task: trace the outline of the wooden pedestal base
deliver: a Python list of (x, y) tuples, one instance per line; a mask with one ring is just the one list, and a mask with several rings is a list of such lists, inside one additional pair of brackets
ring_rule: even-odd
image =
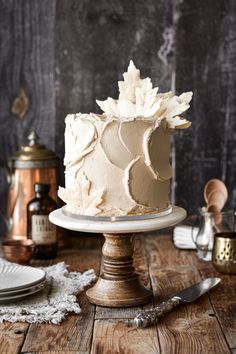
[(137, 275), (133, 266), (133, 249), (132, 234), (124, 233), (126, 234), (104, 234), (105, 242), (102, 250), (103, 256), (103, 272), (94, 286), (87, 291), (87, 296), (90, 302), (97, 305), (111, 307), (125, 307), (141, 305), (146, 303), (152, 298), (152, 292), (142, 285)]
[(140, 305), (146, 303), (151, 299), (152, 295), (151, 291), (145, 288), (138, 279), (133, 266), (133, 251), (132, 236), (131, 232), (141, 232), (161, 229), (167, 227), (172, 226), (182, 221), (186, 216), (186, 211), (180, 207), (174, 206), (164, 214), (153, 215), (151, 218), (144, 215), (136, 220), (128, 220), (105, 221), (96, 216), (91, 218), (73, 215), (67, 215), (68, 212), (63, 211), (65, 207), (52, 211), (49, 216), (49, 220), (53, 223), (64, 228), (77, 231), (92, 232), (100, 233), (105, 231), (105, 242), (103, 248), (103, 255), (104, 263), (103, 272), (94, 287), (87, 291), (87, 295), (90, 302), (98, 305), (112, 307), (126, 307)]

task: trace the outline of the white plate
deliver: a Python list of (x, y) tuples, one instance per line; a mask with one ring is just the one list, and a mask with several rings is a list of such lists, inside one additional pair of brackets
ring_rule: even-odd
[(36, 286), (28, 290), (23, 291), (18, 294), (6, 296), (5, 297), (1, 296), (0, 299), (0, 304), (6, 303), (8, 302), (12, 302), (19, 301), (24, 298), (31, 295), (36, 293), (42, 290), (44, 287), (46, 283), (44, 282), (43, 281), (40, 285), (36, 285)]
[(20, 289), (32, 286), (37, 284), (45, 279), (45, 271), (41, 270), (41, 269), (13, 264), (5, 264), (0, 262), (0, 292), (9, 291)]
[(36, 288), (37, 287), (41, 287), (41, 288), (45, 286), (45, 280), (43, 280), (43, 281), (36, 284), (37, 285), (32, 285), (28, 287), (25, 287), (18, 289), (6, 291), (0, 291), (0, 299), (3, 298), (10, 296), (21, 294), (27, 291), (29, 291)]

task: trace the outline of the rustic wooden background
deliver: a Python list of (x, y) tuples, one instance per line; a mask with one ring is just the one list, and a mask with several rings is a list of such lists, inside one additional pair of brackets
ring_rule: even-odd
[[(0, 0), (0, 159), (7, 159), (26, 141), (27, 136), (34, 128), (41, 137), (41, 141), (54, 150), (62, 158), (64, 154), (64, 118), (68, 112), (99, 112), (94, 99), (104, 99), (108, 96), (117, 97), (117, 81), (126, 68), (131, 57), (142, 72), (143, 76), (149, 75), (162, 91), (172, 89), (179, 93), (183, 91), (193, 90), (194, 96), (191, 108), (187, 115), (193, 123), (191, 130), (178, 132), (173, 138), (172, 159), (174, 174), (171, 192), (172, 200), (179, 205), (184, 206), (191, 213), (203, 204), (203, 187), (206, 181), (213, 177), (222, 178), (226, 183), (230, 194), (228, 206), (236, 206), (236, 187), (235, 183), (236, 165), (236, 28), (236, 1), (230, 0), (98, 0)], [(4, 171), (0, 171), (0, 209), (4, 211), (7, 190)]]

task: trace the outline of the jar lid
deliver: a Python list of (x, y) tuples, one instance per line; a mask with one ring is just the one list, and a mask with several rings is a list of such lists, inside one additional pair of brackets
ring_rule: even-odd
[(38, 167), (48, 167), (58, 165), (59, 160), (56, 154), (52, 151), (48, 149), (43, 145), (38, 143), (39, 139), (38, 135), (34, 131), (29, 134), (28, 139), (29, 142), (28, 145), (22, 147), (22, 149), (16, 152), (12, 159), (15, 167), (24, 168), (31, 167), (29, 168)]
[(50, 185), (48, 184), (40, 183), (36, 183), (35, 185), (34, 183), (34, 188), (35, 192), (49, 192), (50, 190)]

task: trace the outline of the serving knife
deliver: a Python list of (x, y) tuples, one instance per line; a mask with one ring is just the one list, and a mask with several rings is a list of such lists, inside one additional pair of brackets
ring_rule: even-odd
[(130, 324), (134, 325), (137, 327), (144, 328), (156, 323), (160, 317), (162, 317), (166, 313), (172, 311), (173, 309), (181, 304), (194, 302), (196, 300), (201, 296), (217, 285), (222, 280), (219, 278), (207, 278), (202, 281), (179, 292), (160, 304), (160, 305), (150, 310), (147, 310), (140, 313), (132, 320)]

